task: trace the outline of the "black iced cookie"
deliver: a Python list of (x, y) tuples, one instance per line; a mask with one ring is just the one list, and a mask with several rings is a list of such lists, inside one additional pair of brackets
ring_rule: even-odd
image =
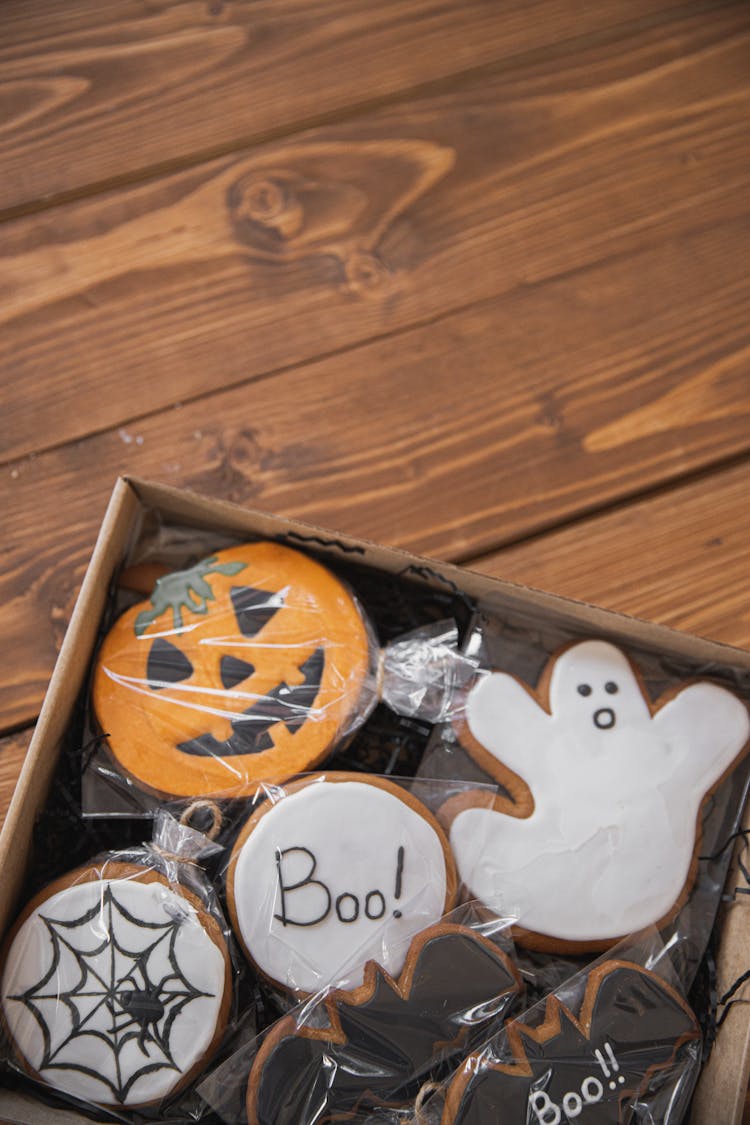
[(633, 1119), (634, 1100), (647, 1100), (661, 1087), (674, 1080), (697, 1061), (687, 1047), (701, 1037), (696, 1018), (683, 999), (659, 977), (635, 964), (614, 960), (603, 962), (591, 971), (577, 1017), (553, 994), (547, 1001), (543, 1021), (533, 1027), (514, 1019), (488, 1048), (468, 1057), (450, 1084), (440, 1125), (628, 1125)]
[(416, 1093), (421, 1078), (438, 1062), (467, 1049), (477, 1028), (487, 1028), (487, 1020), (505, 1016), (524, 987), (511, 960), (490, 941), (465, 927), (442, 923), (423, 931), (412, 941), (404, 969), (397, 981), (371, 960), (366, 966), (364, 983), (354, 991), (333, 990), (324, 1001), (329, 1027), (298, 1027), (293, 1015), (283, 1019), (270, 1031), (254, 1061), (248, 1085), (247, 1110), (250, 1125), (322, 1125), (326, 1121), (346, 1122), (367, 1106), (403, 1103)]

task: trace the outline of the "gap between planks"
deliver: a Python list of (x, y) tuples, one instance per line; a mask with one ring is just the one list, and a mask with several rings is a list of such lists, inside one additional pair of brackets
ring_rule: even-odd
[[(277, 375), (308, 361), (433, 323), (457, 310), (541, 284), (646, 247), (664, 247), (712, 225), (747, 214), (750, 189), (747, 135), (750, 89), (745, 57), (750, 29), (747, 7), (728, 6), (716, 20), (671, 21), (664, 32), (644, 34), (522, 73), (524, 79), (467, 87), (448, 101), (435, 98), (358, 121), (356, 133), (341, 127), (273, 147), (249, 160), (219, 162), (153, 185), (69, 205), (54, 215), (21, 220), (5, 227), (7, 298), (1, 306), (0, 364), (9, 375), (0, 431), (5, 461), (153, 415), (176, 401), (193, 403), (223, 387), (240, 388), (259, 376)], [(700, 263), (686, 263), (687, 284)]]
[[(744, 498), (750, 489), (750, 456), (707, 472), (701, 472), (661, 488), (646, 490), (641, 494), (586, 517), (567, 520), (539, 535), (520, 538), (498, 550), (466, 559), (464, 564), (476, 571), (541, 588), (742, 647), (750, 648), (750, 597), (746, 597), (746, 560), (750, 555), (750, 531), (744, 518)], [(0, 826), (6, 812), (34, 726), (0, 733)]]
[[(553, 60), (564, 52), (613, 41), (619, 36), (668, 24), (673, 19), (740, 5), (744, 0), (696, 0), (692, 3), (664, 3), (658, 11), (632, 19), (623, 19), (602, 27), (594, 27), (582, 35), (570, 35), (563, 31), (556, 40), (525, 50), (513, 51), (506, 57), (496, 58), (433, 78), (398, 87), (386, 94), (343, 103), (324, 112), (305, 114), (282, 124), (238, 135), (223, 143), (206, 145), (197, 150), (163, 160), (157, 160), (126, 172), (102, 176), (68, 189), (50, 190), (39, 196), (13, 204), (0, 205), (0, 222), (32, 215), (107, 192), (157, 180), (213, 160), (293, 137), (300, 133), (335, 124), (345, 124), (367, 114), (419, 98), (449, 93), (467, 82), (485, 79), (521, 68), (539, 60)], [(464, 27), (471, 16), (465, 10), (461, 21)]]
[(256, 384), (250, 400), (243, 388), (219, 391), (211, 400), (152, 416), (134, 434), (113, 430), (21, 462), (7, 474), (4, 524), (7, 561), (0, 588), (10, 621), (0, 672), (7, 682), (0, 690), (5, 723), (30, 719), (41, 695), (68, 604), (84, 566), (111, 480), (123, 470), (436, 556), (468, 558), (506, 541), (584, 511), (748, 451), (747, 367), (750, 339), (744, 314), (750, 289), (742, 248), (750, 238), (748, 221), (730, 221), (647, 251), (596, 265), (566, 280), (515, 293), (431, 325)]

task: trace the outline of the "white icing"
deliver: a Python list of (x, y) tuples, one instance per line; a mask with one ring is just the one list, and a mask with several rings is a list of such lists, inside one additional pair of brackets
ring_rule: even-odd
[[(625, 654), (604, 641), (585, 641), (567, 650), (555, 663), (550, 682), (550, 715), (545, 712), (515, 679), (501, 672), (481, 678), (467, 700), (467, 722), (472, 735), (499, 761), (525, 780), (535, 800), (533, 814), (524, 820), (482, 808), (468, 809), (454, 819), (450, 839), (461, 877), (472, 893), (499, 912), (513, 912), (526, 929), (565, 941), (611, 940), (660, 920), (674, 906), (686, 882), (694, 853), (697, 816), (704, 796), (731, 765), (750, 736), (750, 718), (744, 704), (727, 690), (706, 681), (687, 686), (652, 716)], [(580, 684), (592, 688), (589, 694), (578, 693)], [(607, 683), (617, 685), (616, 693), (606, 691)]]
[(233, 878), (235, 908), (240, 935), (253, 960), (267, 976), (295, 991), (314, 992), (332, 983), (353, 988), (362, 982), (362, 965), (371, 958), (394, 974), (401, 971), (410, 938), (444, 914), (446, 890), (445, 856), (441, 839), (432, 825), (399, 797), (377, 785), (360, 782), (326, 782), (321, 779), (285, 797), (260, 818), (239, 851)]
[[(65, 888), (44, 901), (21, 926), (10, 948), (1, 985), (3, 1012), (17, 1049), (48, 1084), (93, 1103), (133, 1106), (163, 1099), (207, 1052), (216, 1030), (225, 987), (225, 959), (187, 900), (159, 882), (118, 879), (83, 883)], [(153, 998), (148, 1011), (161, 1017), (150, 1023), (134, 1019), (132, 1003), (143, 1004), (150, 986)], [(147, 928), (128, 919), (119, 907), (140, 922), (152, 924)], [(45, 1051), (43, 1023), (49, 1031), (49, 1048)], [(138, 1071), (156, 1064), (158, 1068), (139, 1075)]]

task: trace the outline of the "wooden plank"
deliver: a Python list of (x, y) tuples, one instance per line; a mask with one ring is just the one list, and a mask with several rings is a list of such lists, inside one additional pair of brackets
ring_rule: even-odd
[(5, 818), (15, 786), (33, 731), (27, 728), (0, 739), (0, 828)]
[(427, 0), (323, 0), (312, 6), (305, 0), (209, 0), (203, 4), (188, 0), (114, 0), (106, 5), (90, 0), (67, 4), (60, 0), (4, 0), (0, 14), (0, 97), (3, 125), (0, 141), (0, 211), (171, 163), (188, 160), (197, 152), (228, 151), (241, 143), (313, 120), (463, 71), (644, 17), (652, 22), (679, 5), (677, 0), (601, 0), (595, 5), (575, 6), (560, 0), (507, 0), (501, 5), (474, 0), (451, 4)]
[[(750, 556), (750, 526), (746, 518), (747, 498), (750, 493), (750, 462), (739, 465), (552, 532), (469, 562), (473, 570), (548, 589), (741, 647), (750, 648), (750, 602), (747, 596), (747, 561)], [(32, 731), (28, 729), (0, 740), (0, 825), (6, 812)]]
[(19, 462), (5, 473), (4, 538), (7, 559), (0, 581), (8, 625), (0, 658), (0, 723), (17, 725), (35, 715), (54, 656), (56, 634), (68, 612), (114, 475), (125, 470), (443, 557), (463, 559), (724, 458), (747, 450), (750, 442), (748, 379), (750, 283), (750, 219), (736, 220), (464, 310), (433, 324), (161, 414)]
[(475, 561), (471, 566), (483, 572), (594, 603), (743, 648), (750, 648), (750, 603), (748, 577), (750, 553), (750, 524), (746, 516), (750, 491), (750, 462), (745, 461), (733, 467), (619, 508), (515, 545)]
[(7, 224), (1, 229), (5, 254), (0, 281), (0, 365), (8, 384), (0, 424), (0, 448), (6, 458), (126, 423), (134, 417), (442, 315), (448, 310), (636, 249), (685, 237), (693, 229), (746, 212), (750, 198), (750, 5), (732, 6), (544, 58), (446, 95), (431, 97), (159, 180)]

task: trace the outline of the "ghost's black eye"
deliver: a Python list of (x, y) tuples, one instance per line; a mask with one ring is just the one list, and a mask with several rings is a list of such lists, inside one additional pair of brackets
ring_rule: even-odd
[(163, 638), (155, 638), (149, 653), (146, 672), (149, 685), (152, 689), (157, 690), (169, 683), (177, 683), (190, 677), (193, 672), (193, 667), (187, 656), (177, 647)]
[(616, 694), (618, 691), (618, 684), (612, 681), (608, 681), (605, 685), (605, 691), (609, 694)]
[(589, 696), (592, 692), (592, 687), (588, 684), (584, 683), (579, 685), (577, 689), (579, 694), (584, 697)]

